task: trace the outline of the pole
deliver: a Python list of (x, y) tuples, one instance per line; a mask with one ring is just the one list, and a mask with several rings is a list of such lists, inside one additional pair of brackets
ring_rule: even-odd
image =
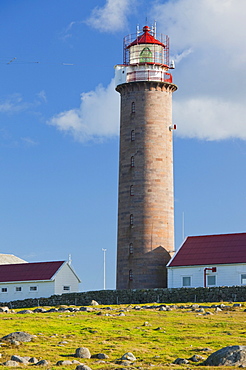
[(106, 253), (107, 249), (103, 249), (102, 247), (103, 255), (104, 253), (103, 266), (104, 266), (103, 271), (104, 271), (103, 274), (103, 288), (105, 291), (106, 287)]

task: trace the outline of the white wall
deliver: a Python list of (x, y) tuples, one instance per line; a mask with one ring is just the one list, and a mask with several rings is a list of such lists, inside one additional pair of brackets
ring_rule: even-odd
[[(7, 302), (17, 300), (22, 300), (32, 298), (49, 297), (54, 294), (55, 286), (53, 281), (47, 281), (43, 282), (37, 281), (31, 281), (33, 282), (5, 283), (0, 283), (0, 302)], [(38, 290), (30, 290), (31, 287), (36, 287)], [(7, 292), (2, 292), (2, 289), (4, 289), (7, 288)], [(21, 288), (21, 291), (16, 291), (16, 288)]]
[(233, 265), (213, 265), (177, 267), (167, 267), (168, 279), (168, 288), (179, 288), (183, 287), (183, 277), (190, 277), (191, 284), (190, 287), (204, 287), (204, 269), (208, 267), (216, 267), (217, 271), (214, 273), (210, 271), (207, 271), (207, 276), (215, 276), (215, 285), (208, 285), (208, 278), (206, 279), (207, 283), (206, 286), (227, 286), (244, 285), (241, 281), (241, 275), (246, 273), (246, 264), (237, 264)]
[[(68, 263), (64, 263), (58, 271), (55, 276), (55, 293), (53, 294), (59, 294), (77, 292), (79, 291), (79, 283), (78, 279), (71, 268)], [(68, 290), (64, 290), (64, 286), (71, 288)]]

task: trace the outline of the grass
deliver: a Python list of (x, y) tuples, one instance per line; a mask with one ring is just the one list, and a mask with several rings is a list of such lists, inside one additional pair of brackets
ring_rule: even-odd
[[(181, 304), (171, 311), (161, 311), (157, 308), (147, 308), (143, 304), (141, 310), (135, 310), (133, 306), (111, 306), (111, 311), (103, 306), (97, 306), (93, 312), (77, 312), (69, 313), (65, 312), (21, 314), (15, 313), (0, 313), (0, 337), (16, 331), (25, 331), (36, 336), (33, 341), (16, 346), (3, 343), (1, 347), (2, 358), (1, 362), (8, 360), (12, 355), (27, 356), (49, 360), (51, 364), (48, 369), (75, 369), (76, 365), (63, 367), (54, 366), (58, 360), (75, 359), (73, 355), (78, 347), (88, 347), (91, 354), (104, 353), (110, 357), (104, 362), (94, 358), (80, 360), (93, 369), (107, 369), (111, 370), (122, 369), (122, 365), (114, 363), (126, 352), (132, 352), (138, 360), (127, 369), (195, 369), (212, 369), (191, 362), (187, 365), (176, 365), (172, 364), (175, 359), (179, 357), (187, 359), (195, 354), (201, 355), (205, 358), (210, 354), (202, 350), (209, 347), (214, 351), (229, 345), (246, 345), (245, 327), (246, 315), (243, 307), (233, 308), (231, 304), (229, 309), (214, 313), (214, 308), (204, 309), (214, 314), (210, 315), (181, 308)], [(126, 316), (119, 316), (123, 309)], [(218, 370), (224, 367), (217, 367)], [(6, 369), (3, 365), (1, 369)]]

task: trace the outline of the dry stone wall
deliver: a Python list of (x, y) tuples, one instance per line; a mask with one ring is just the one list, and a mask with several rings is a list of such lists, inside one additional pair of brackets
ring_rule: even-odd
[(218, 302), (223, 301), (242, 302), (246, 301), (246, 286), (233, 286), (231, 287), (195, 288), (163, 289), (131, 290), (108, 290), (94, 291), (75, 293), (70, 293), (59, 295), (54, 295), (48, 298), (30, 299), (1, 303), (1, 306), (7, 306), (10, 308), (21, 308), (43, 306), (71, 305), (82, 306), (90, 305), (93, 299), (100, 304), (106, 305), (121, 304), (134, 304), (151, 303), (155, 302), (160, 303), (175, 303), (198, 302)]

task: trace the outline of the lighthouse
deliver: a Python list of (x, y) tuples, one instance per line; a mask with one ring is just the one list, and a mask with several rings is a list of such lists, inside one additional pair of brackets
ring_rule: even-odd
[(119, 184), (118, 195), (117, 277), (116, 289), (136, 289), (165, 288), (167, 283), (166, 274), (166, 265), (169, 260), (174, 249), (174, 206), (173, 183), (173, 130), (176, 126), (172, 124), (172, 93), (178, 88), (173, 82), (170, 71), (174, 66), (169, 61), (169, 36), (156, 37), (156, 27), (150, 28), (146, 25), (141, 32), (137, 30), (136, 34), (125, 36), (123, 44), (123, 63), (115, 66), (116, 91), (120, 93), (121, 99), (120, 122)]

